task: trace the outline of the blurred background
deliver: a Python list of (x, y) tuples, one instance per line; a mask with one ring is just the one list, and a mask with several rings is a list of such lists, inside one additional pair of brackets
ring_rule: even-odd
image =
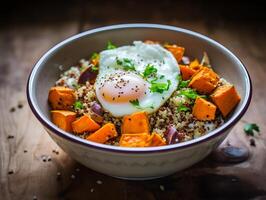
[[(0, 111), (2, 116), (0, 120), (0, 199), (8, 200), (13, 199), (107, 199), (162, 199), (266, 199), (266, 193), (266, 133), (265, 117), (266, 109), (265, 103), (266, 93), (264, 84), (266, 73), (266, 8), (264, 0), (241, 1), (225, 0), (219, 1), (211, 0), (185, 1), (173, 0), (141, 0), (87, 0), (31, 0), (27, 1), (11, 0), (5, 0), (0, 7)], [(216, 40), (226, 46), (242, 60), (250, 73), (253, 85), (253, 98), (247, 113), (232, 131), (227, 139), (234, 145), (247, 147), (252, 155), (248, 161), (237, 165), (224, 166), (214, 164), (207, 159), (195, 166), (185, 171), (163, 179), (141, 182), (123, 181), (99, 174), (82, 166), (65, 154), (49, 137), (35, 118), (28, 107), (25, 92), (27, 78), (33, 66), (46, 51), (57, 43), (75, 34), (92, 28), (121, 23), (144, 23), (166, 24), (186, 28), (206, 35)], [(243, 132), (243, 125), (248, 122), (258, 123), (261, 130), (261, 136), (255, 138), (256, 147), (250, 146), (249, 140)], [(43, 156), (51, 156), (51, 162), (43, 162)]]

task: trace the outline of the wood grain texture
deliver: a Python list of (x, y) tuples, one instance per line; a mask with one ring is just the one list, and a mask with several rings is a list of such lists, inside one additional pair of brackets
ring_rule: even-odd
[[(265, 56), (266, 50), (265, 25), (250, 23), (238, 23), (237, 21), (219, 20), (212, 19), (208, 14), (203, 14), (204, 7), (195, 7), (185, 4), (177, 9), (190, 10), (189, 15), (185, 12), (175, 12), (178, 6), (171, 6), (168, 0), (148, 12), (143, 12), (149, 9), (150, 4), (145, 4), (132, 14), (131, 10), (137, 7), (136, 0), (132, 3), (121, 1), (119, 6), (113, 6), (111, 2), (105, 2), (103, 10), (102, 1), (83, 2), (81, 7), (73, 6), (70, 12), (62, 12), (65, 18), (56, 17), (54, 21), (46, 16), (32, 23), (23, 23), (19, 20), (12, 25), (0, 30), (0, 53), (1, 57), (0, 64), (0, 110), (1, 114), (0, 123), (0, 199), (6, 200), (21, 199), (31, 199), (35, 196), (39, 199), (65, 199), (133, 199), (230, 199), (266, 199), (266, 128), (265, 119), (266, 107), (265, 103), (266, 93), (263, 82), (266, 76)], [(250, 150), (251, 156), (248, 161), (234, 165), (220, 165), (208, 158), (189, 169), (161, 179), (141, 182), (120, 180), (97, 173), (80, 165), (63, 152), (48, 136), (31, 112), (26, 102), (25, 90), (27, 77), (33, 65), (43, 53), (56, 43), (80, 31), (99, 26), (126, 22), (144, 22), (168, 24), (187, 28), (204, 34), (222, 43), (236, 54), (243, 62), (249, 70), (253, 84), (253, 97), (250, 107), (245, 115), (232, 131), (224, 143), (229, 143), (235, 146), (244, 146)], [(261, 135), (255, 137), (256, 147), (250, 147), (249, 139), (243, 132), (243, 125), (247, 122), (254, 122), (260, 125)], [(15, 108), (15, 112), (10, 112), (11, 108)], [(58, 155), (53, 150), (60, 151)], [(9, 139), (10, 135), (15, 137)], [(22, 104), (22, 108), (17, 107)]]

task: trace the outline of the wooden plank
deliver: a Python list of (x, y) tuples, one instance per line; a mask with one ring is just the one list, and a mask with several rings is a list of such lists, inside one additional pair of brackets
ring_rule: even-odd
[[(136, 3), (121, 1), (120, 7), (114, 7), (112, 2), (106, 2), (104, 10), (99, 2), (93, 1), (85, 2), (81, 14), (81, 23), (77, 23), (77, 19), (65, 22), (48, 22), (40, 24), (24, 24), (20, 26), (10, 27), (0, 31), (0, 53), (1, 57), (0, 68), (0, 109), (3, 116), (0, 120), (0, 189), (1, 199), (32, 199), (35, 194), (38, 199), (107, 199), (162, 199), (215, 199), (219, 196), (223, 199), (236, 199), (236, 197), (251, 198), (260, 196), (265, 197), (266, 161), (265, 154), (266, 142), (265, 133), (255, 138), (257, 147), (250, 147), (249, 140), (243, 132), (243, 126), (246, 121), (260, 124), (261, 132), (265, 132), (264, 116), (266, 111), (265, 102), (266, 94), (262, 83), (266, 74), (264, 63), (265, 55), (265, 40), (263, 30), (254, 32), (252, 25), (214, 23), (206, 19), (197, 6), (191, 8), (186, 5), (172, 6), (170, 2), (163, 3), (153, 9), (149, 9), (149, 4), (143, 5), (142, 10), (149, 10), (149, 12), (137, 11), (131, 14), (127, 11), (137, 6)], [(253, 81), (254, 91), (253, 100), (247, 113), (232, 131), (227, 139), (232, 145), (248, 147), (252, 156), (248, 161), (237, 165), (220, 165), (208, 158), (191, 168), (168, 177), (157, 180), (138, 182), (120, 180), (100, 174), (88, 169), (74, 161), (67, 155), (52, 141), (32, 114), (26, 102), (25, 91), (26, 80), (31, 67), (46, 50), (57, 42), (79, 31), (104, 25), (137, 21), (167, 24), (183, 27), (208, 35), (224, 44), (241, 58), (249, 70)], [(15, 107), (15, 112), (10, 112), (11, 107)], [(53, 149), (59, 150), (59, 154), (54, 153)], [(23, 108), (18, 109), (18, 104), (22, 104)], [(14, 174), (7, 174), (13, 169)], [(188, 12), (177, 12), (182, 9)], [(8, 139), (8, 136), (14, 136), (14, 138)], [(167, 10), (168, 14), (160, 11)], [(51, 161), (47, 160), (51, 157)]]
[[(0, 172), (1, 190), (1, 198), (6, 199), (32, 199), (34, 195), (56, 199), (57, 191), (65, 185), (59, 184), (55, 181), (57, 172), (62, 170), (63, 166), (67, 165), (66, 173), (73, 163), (71, 159), (60, 150), (60, 155), (53, 154), (51, 149), (58, 149), (57, 145), (48, 136), (32, 114), (27, 104), (25, 91), (27, 78), (31, 69), (35, 63), (42, 54), (56, 43), (69, 36), (77, 33), (77, 22), (71, 22), (51, 25), (39, 24), (41, 25), (27, 25), (10, 27), (0, 32), (1, 75), (0, 80), (0, 93), (1, 99), (0, 104), (0, 108), (2, 116), (0, 120), (0, 158), (1, 168)], [(52, 157), (52, 162), (43, 162), (42, 157), (49, 155)], [(15, 138), (8, 139), (11, 135)], [(23, 108), (18, 108), (20, 104)], [(11, 108), (16, 110), (11, 112)], [(12, 172), (13, 170), (14, 174), (7, 174)]]

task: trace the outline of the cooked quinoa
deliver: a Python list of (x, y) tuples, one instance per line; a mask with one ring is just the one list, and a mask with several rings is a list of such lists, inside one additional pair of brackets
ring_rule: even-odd
[[(155, 132), (159, 134), (163, 137), (169, 125), (173, 125), (176, 129), (184, 135), (179, 142), (186, 141), (196, 138), (206, 134), (211, 131), (220, 126), (224, 121), (220, 114), (218, 115), (215, 120), (207, 121), (202, 121), (198, 120), (189, 112), (181, 112), (177, 110), (177, 107), (180, 102), (189, 104), (190, 99), (189, 99), (184, 96), (178, 96), (178, 90), (172, 94), (172, 95), (157, 111), (149, 115), (149, 120), (150, 128), (151, 132)], [(94, 102), (98, 102), (96, 97), (94, 85), (93, 85), (88, 82), (84, 85), (80, 86), (77, 84), (79, 75), (80, 75), (82, 69), (89, 66), (89, 62), (83, 59), (79, 61), (79, 66), (73, 66), (68, 70), (63, 73), (60, 78), (56, 83), (56, 86), (63, 86), (75, 89), (76, 96), (80, 102), (83, 102), (83, 109), (77, 109), (71, 108), (79, 114), (77, 115), (90, 114), (90, 115), (94, 112), (90, 109)], [(110, 122), (114, 124), (118, 132), (121, 133), (120, 129), (122, 122), (122, 117), (116, 117), (112, 116), (109, 112), (104, 111), (103, 119), (104, 118), (103, 124)], [(119, 137), (114, 140), (110, 140), (107, 144), (118, 145)], [(225, 79), (220, 79), (219, 86), (227, 83)], [(77, 135), (79, 137), (84, 138), (90, 133), (83, 133), (85, 134)]]
[(212, 68), (207, 53), (204, 52), (201, 62), (196, 59), (192, 60), (184, 54), (185, 48), (176, 45), (162, 44), (151, 41), (135, 41), (133, 45), (118, 47), (109, 42), (105, 51), (93, 54), (88, 60), (82, 58), (77, 64), (64, 71), (49, 92), (48, 99), (52, 109), (51, 114), (52, 121), (60, 128), (84, 139), (103, 144), (128, 147), (150, 147), (174, 144), (194, 139), (202, 136), (222, 125), (227, 117), (237, 105), (241, 99), (235, 87), (226, 80), (218, 75)]

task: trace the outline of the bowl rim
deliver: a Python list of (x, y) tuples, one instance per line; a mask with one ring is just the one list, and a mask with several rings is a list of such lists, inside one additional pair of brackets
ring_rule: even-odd
[[(46, 128), (58, 136), (71, 142), (95, 149), (104, 151), (120, 153), (153, 153), (164, 152), (187, 148), (208, 141), (221, 135), (227, 130), (233, 127), (240, 119), (246, 111), (250, 103), (252, 94), (252, 85), (251, 81), (250, 76), (246, 68), (239, 58), (238, 58), (229, 50), (224, 46), (218, 42), (210, 38), (199, 33), (182, 28), (167, 25), (157, 24), (137, 23), (132, 24), (121, 24), (106, 26), (85, 31), (70, 37), (62, 41), (51, 48), (39, 59), (32, 69), (29, 76), (27, 83), (27, 88), (26, 90), (28, 103), (32, 111), (36, 117), (42, 124)], [(114, 146), (110, 145), (101, 144), (93, 142), (77, 137), (72, 134), (62, 130), (52, 123), (41, 111), (39, 107), (36, 102), (37, 101), (33, 93), (34, 86), (35, 76), (38, 70), (44, 61), (48, 58), (50, 54), (57, 50), (59, 48), (73, 41), (91, 34), (95, 34), (101, 32), (114, 30), (121, 29), (132, 29), (136, 28), (159, 29), (174, 31), (184, 33), (202, 40), (204, 40), (220, 48), (232, 57), (238, 64), (242, 70), (245, 77), (246, 90), (244, 98), (242, 98), (243, 103), (238, 111), (227, 121), (221, 126), (217, 128), (205, 135), (198, 138), (194, 139), (184, 142), (171, 145), (162, 146), (145, 148), (146, 147), (135, 148)]]

